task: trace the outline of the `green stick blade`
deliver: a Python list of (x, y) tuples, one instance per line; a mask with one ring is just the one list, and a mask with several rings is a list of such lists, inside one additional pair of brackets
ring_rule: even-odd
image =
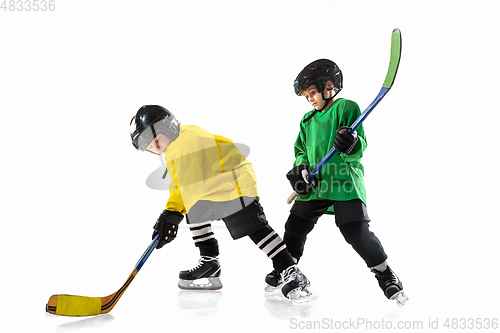
[(400, 60), (401, 52), (401, 34), (400, 30), (395, 28), (392, 34), (391, 41), (391, 54), (389, 68), (384, 82), (383, 87), (390, 89), (394, 82), (398, 68)]

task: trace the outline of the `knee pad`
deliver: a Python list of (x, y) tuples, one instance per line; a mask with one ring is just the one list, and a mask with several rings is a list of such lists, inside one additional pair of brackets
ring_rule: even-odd
[(291, 235), (302, 238), (306, 236), (310, 232), (311, 232), (315, 225), (315, 223), (311, 221), (302, 218), (292, 213), (291, 213), (285, 225), (285, 232)]
[(372, 267), (379, 264), (387, 259), (387, 256), (379, 240), (374, 233), (370, 231), (368, 222), (363, 221), (361, 222), (354, 222), (345, 224), (339, 227), (340, 230), (345, 239), (361, 257), (364, 260), (368, 267)]
[(268, 223), (262, 207), (257, 199), (243, 209), (233, 214), (224, 218), (222, 218), (233, 239), (238, 239), (251, 234), (263, 228), (265, 228)]
[(353, 222), (341, 225), (339, 228), (346, 242), (354, 246), (359, 243), (361, 243), (372, 233), (369, 230), (369, 226), (368, 222), (363, 221), (359, 222)]
[(297, 262), (302, 256), (304, 251), (305, 242), (307, 238), (307, 234), (314, 228), (315, 223), (302, 218), (292, 213), (289, 217), (285, 225), (285, 232), (283, 240), (287, 247), (288, 251)]

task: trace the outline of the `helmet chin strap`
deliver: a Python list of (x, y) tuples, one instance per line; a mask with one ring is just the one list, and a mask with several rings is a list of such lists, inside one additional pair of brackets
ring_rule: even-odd
[[(340, 91), (341, 90), (337, 90), (335, 94), (330, 98), (325, 98), (324, 93), (324, 91), (321, 92), (322, 96), (322, 98), (325, 102), (323, 106), (320, 110), (315, 109), (312, 114), (302, 121), (305, 123), (311, 119), (316, 113), (324, 111), (324, 110), (328, 105)], [(332, 88), (331, 90), (333, 90)]]

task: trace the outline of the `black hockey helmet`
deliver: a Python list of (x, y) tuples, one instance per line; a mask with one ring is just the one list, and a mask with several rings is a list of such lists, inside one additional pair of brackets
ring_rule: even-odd
[(343, 79), (341, 70), (333, 61), (326, 59), (320, 59), (315, 61), (314, 61), (305, 67), (298, 75), (294, 82), (295, 93), (299, 96), (301, 95), (302, 91), (312, 85), (316, 85), (317, 91), (323, 93), (326, 83), (330, 80), (332, 81), (334, 86), (337, 90), (338, 93), (342, 88)]
[(130, 133), (133, 145), (137, 150), (144, 151), (154, 139), (161, 133), (174, 141), (178, 136), (180, 127), (179, 122), (172, 113), (163, 107), (158, 105), (145, 105), (140, 108), (130, 122)]

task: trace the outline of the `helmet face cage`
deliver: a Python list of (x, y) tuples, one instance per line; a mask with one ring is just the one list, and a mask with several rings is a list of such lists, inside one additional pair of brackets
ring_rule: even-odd
[(137, 149), (141, 151), (145, 151), (148, 147), (158, 135), (156, 130), (155, 129), (158, 125), (157, 126), (158, 122), (148, 127), (141, 133), (139, 135), (137, 139)]
[[(162, 111), (160, 115), (156, 114), (147, 113), (148, 111), (143, 107), (131, 121), (130, 126), (130, 133), (133, 145), (137, 150), (142, 151), (146, 150), (156, 154), (154, 151), (148, 149), (148, 147), (159, 134), (162, 134), (173, 140), (177, 138), (179, 134), (179, 121), (169, 112), (165, 109), (161, 107)], [(151, 124), (152, 117), (158, 120)], [(156, 109), (159, 109), (155, 106)]]
[(139, 135), (137, 139), (137, 149), (141, 151), (147, 150), (153, 152), (155, 152), (148, 149), (148, 147), (153, 141), (157, 136), (161, 134), (173, 139), (177, 138), (178, 134), (178, 122), (176, 118), (170, 115), (169, 117), (154, 124), (148, 127), (143, 131)]

